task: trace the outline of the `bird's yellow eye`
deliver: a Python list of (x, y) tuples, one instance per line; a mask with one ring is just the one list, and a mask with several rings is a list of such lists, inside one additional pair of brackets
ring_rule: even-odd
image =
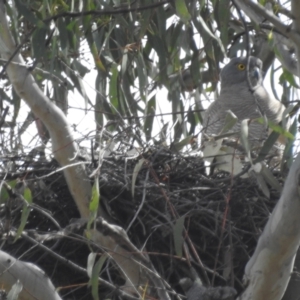
[(238, 69), (241, 70), (245, 70), (245, 65), (243, 64), (238, 64)]

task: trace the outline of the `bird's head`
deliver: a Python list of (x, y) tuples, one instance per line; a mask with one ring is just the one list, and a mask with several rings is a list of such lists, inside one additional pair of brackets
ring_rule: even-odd
[(248, 65), (246, 57), (234, 58), (223, 68), (220, 74), (221, 82), (221, 88), (229, 87), (235, 84), (241, 84), (243, 83), (248, 84), (247, 76), (249, 79), (251, 84), (251, 88), (255, 88), (257, 85), (261, 85), (263, 76), (262, 71), (262, 61), (258, 58), (250, 56), (249, 59), (249, 68), (247, 72), (247, 65)]

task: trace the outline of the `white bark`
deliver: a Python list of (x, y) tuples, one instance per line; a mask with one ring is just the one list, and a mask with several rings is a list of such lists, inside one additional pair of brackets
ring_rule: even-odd
[(300, 243), (300, 223), (299, 219), (300, 209), (300, 194), (299, 190), (300, 174), (300, 153), (296, 159), (292, 166), (285, 183), (282, 195), (273, 212), (262, 234), (259, 239), (255, 252), (247, 264), (245, 272), (245, 278), (247, 287), (243, 294), (237, 299), (244, 300), (280, 300), (285, 291), (290, 278), (296, 253)]
[[(299, 154), (291, 169), (288, 177), (286, 181), (282, 195), (278, 203), (259, 240), (257, 247), (253, 256), (246, 266), (245, 274), (245, 278), (248, 284), (246, 289), (239, 299), (271, 300), (282, 299), (290, 279), (293, 268), (295, 256), (299, 247), (300, 233), (300, 224), (299, 220), (300, 206), (300, 198), (298, 189), (300, 170), (300, 158)], [(300, 66), (300, 57), (299, 53), (300, 49), (300, 2), (297, 0), (292, 1), (293, 26), (286, 25), (269, 10), (254, 1), (248, 0), (236, 0), (238, 4), (253, 21), (259, 24), (262, 18), (267, 20), (278, 30), (284, 35), (274, 33), (277, 49), (280, 53), (279, 58), (282, 63), (290, 72), (299, 77)], [(292, 57), (289, 51), (290, 47), (295, 47), (296, 51), (296, 59)], [(293, 293), (292, 289), (289, 294)]]

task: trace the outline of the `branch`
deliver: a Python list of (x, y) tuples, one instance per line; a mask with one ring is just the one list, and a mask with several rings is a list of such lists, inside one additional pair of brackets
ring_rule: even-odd
[(300, 155), (299, 153), (291, 168), (285, 183), (281, 197), (274, 210), (262, 234), (259, 239), (255, 252), (247, 264), (245, 271), (245, 278), (247, 283), (247, 287), (243, 294), (237, 299), (242, 300), (258, 299), (269, 300), (280, 300), (284, 294), (292, 272), (295, 256), (300, 243), (300, 223), (299, 219), (300, 205), (299, 180), (300, 180)]
[(131, 7), (123, 7), (114, 9), (100, 10), (93, 10), (81, 12), (65, 12), (49, 17), (43, 21), (47, 23), (53, 20), (57, 20), (58, 18), (65, 17), (70, 17), (75, 18), (92, 15), (95, 16), (111, 15), (122, 14), (132, 12), (142, 11), (158, 7), (171, 2), (171, 0), (165, 0), (163, 1), (143, 6)]
[(288, 26), (284, 24), (283, 23), (280, 19), (271, 12), (261, 5), (250, 0), (244, 0), (244, 2), (250, 6), (253, 10), (254, 12), (263, 17), (274, 25), (282, 34), (288, 36), (300, 49), (300, 37), (299, 33), (295, 30), (290, 27), (292, 26)]

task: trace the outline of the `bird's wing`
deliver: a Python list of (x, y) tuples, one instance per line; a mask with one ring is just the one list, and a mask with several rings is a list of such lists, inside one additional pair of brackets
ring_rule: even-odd
[(222, 128), (224, 121), (225, 116), (225, 112), (222, 110), (222, 106), (220, 102), (221, 101), (216, 100), (209, 106), (204, 115), (203, 122), (203, 132), (208, 135), (215, 135), (219, 134)]
[(268, 119), (269, 120), (275, 123), (278, 123), (282, 121), (283, 113), (285, 109), (285, 106), (271, 95), (267, 92), (263, 86), (261, 86), (255, 90), (254, 93), (257, 103), (265, 114)]

